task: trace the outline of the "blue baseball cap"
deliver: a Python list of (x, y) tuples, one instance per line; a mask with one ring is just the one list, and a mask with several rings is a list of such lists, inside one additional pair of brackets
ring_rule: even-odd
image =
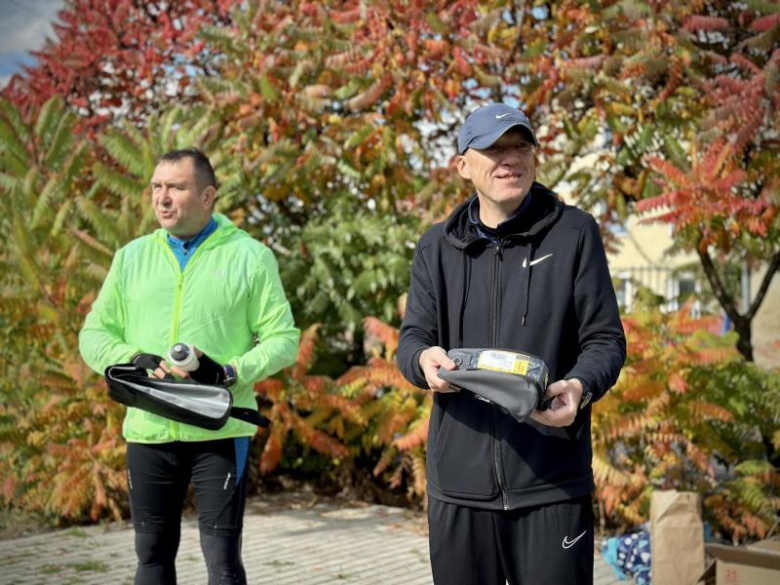
[(458, 154), (463, 155), (468, 148), (484, 149), (489, 147), (510, 129), (518, 126), (526, 130), (534, 146), (539, 146), (529, 120), (525, 114), (518, 109), (503, 103), (492, 103), (481, 107), (471, 113), (461, 127), (458, 136)]

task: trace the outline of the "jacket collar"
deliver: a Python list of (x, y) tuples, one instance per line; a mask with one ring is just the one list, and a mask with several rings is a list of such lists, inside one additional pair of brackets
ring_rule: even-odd
[[(564, 205), (553, 192), (540, 183), (534, 182), (528, 196), (530, 201), (527, 207), (521, 206), (521, 210), (499, 226), (500, 230), (499, 235), (503, 237), (533, 238), (555, 222), (562, 212)], [(474, 242), (480, 241), (487, 242), (491, 240), (479, 233), (476, 225), (471, 221), (469, 211), (472, 198), (457, 207), (446, 221), (444, 229), (447, 240), (455, 247), (459, 249), (464, 249)]]
[[(238, 230), (238, 229), (228, 217), (218, 213), (214, 213), (212, 217), (217, 222), (217, 227), (215, 231), (209, 235), (201, 245), (205, 248), (209, 248), (221, 242)], [(168, 233), (164, 228), (159, 228), (154, 232), (154, 236), (159, 239), (167, 245), (168, 237)]]

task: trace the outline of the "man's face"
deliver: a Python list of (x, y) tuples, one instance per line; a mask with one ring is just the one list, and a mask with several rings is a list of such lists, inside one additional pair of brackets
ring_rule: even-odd
[(534, 146), (519, 127), (508, 131), (491, 146), (482, 150), (470, 148), (458, 160), (457, 167), (460, 175), (472, 182), (481, 200), (485, 200), (507, 211), (512, 211), (518, 206), (529, 191), (535, 178)]
[(159, 224), (171, 234), (177, 237), (185, 239), (198, 233), (208, 222), (211, 215), (216, 190), (211, 186), (203, 188), (199, 187), (192, 159), (186, 158), (175, 162), (164, 161), (157, 166), (151, 180), (152, 202)]

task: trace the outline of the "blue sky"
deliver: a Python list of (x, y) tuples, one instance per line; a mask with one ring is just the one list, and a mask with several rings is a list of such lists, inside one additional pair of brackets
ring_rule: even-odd
[(56, 20), (56, 14), (65, 4), (65, 0), (0, 0), (0, 87), (4, 87), (13, 73), (18, 72), (23, 64), (31, 64), (35, 61), (27, 52), (31, 50), (36, 50), (42, 47), (47, 37), (55, 38), (50, 24)]

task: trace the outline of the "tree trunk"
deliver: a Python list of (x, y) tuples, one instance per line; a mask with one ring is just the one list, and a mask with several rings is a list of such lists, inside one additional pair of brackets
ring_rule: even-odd
[(711, 257), (706, 250), (702, 250), (700, 245), (697, 245), (697, 250), (702, 266), (715, 295), (721, 306), (732, 321), (734, 328), (738, 335), (737, 349), (743, 355), (747, 361), (754, 361), (751, 336), (751, 323), (752, 319), (738, 312), (735, 300), (726, 290), (719, 276)]
[(753, 362), (754, 360), (752, 344), (752, 321), (740, 315), (740, 319), (734, 321), (734, 328), (738, 335), (737, 348), (740, 353), (744, 356), (747, 361)]

